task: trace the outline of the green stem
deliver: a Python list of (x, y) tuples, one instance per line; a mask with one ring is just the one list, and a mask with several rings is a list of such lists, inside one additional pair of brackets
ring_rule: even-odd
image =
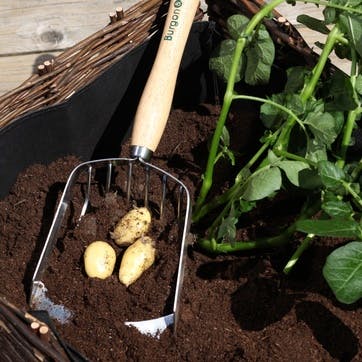
[(243, 178), (241, 182), (237, 182), (238, 187), (237, 188), (233, 188), (233, 192), (227, 200), (226, 199), (227, 203), (223, 209), (217, 216), (209, 229), (209, 234), (212, 238), (214, 236), (215, 228), (216, 230), (217, 226), (221, 221), (224, 216), (228, 213), (232, 206), (234, 202), (235, 201), (240, 200), (242, 196), (245, 191), (244, 185), (249, 181), (251, 176), (253, 177), (257, 177), (258, 173), (262, 172), (266, 168), (270, 168), (270, 165), (266, 165), (266, 166), (262, 168), (258, 168), (253, 174), (246, 179)]
[(301, 94), (301, 99), (304, 104), (314, 93), (317, 85), (319, 81), (327, 63), (328, 62), (330, 53), (333, 51), (335, 45), (338, 40), (343, 34), (339, 28), (336, 24), (331, 30), (328, 35), (326, 42), (320, 55), (317, 63), (312, 72), (312, 76), (306, 86), (303, 90)]
[(351, 174), (352, 180), (352, 182), (356, 182), (356, 180), (357, 180), (359, 176), (362, 171), (362, 159), (360, 159), (357, 166), (355, 168), (352, 172)]
[(341, 180), (342, 184), (345, 189), (353, 198), (360, 208), (361, 210), (362, 208), (362, 200), (358, 193), (351, 187), (350, 183), (347, 182), (343, 180)]
[(286, 158), (291, 160), (303, 162), (313, 167), (316, 167), (317, 165), (316, 163), (301, 156), (285, 151), (283, 151), (275, 150), (275, 154), (278, 156)]
[[(234, 55), (234, 59), (230, 73), (230, 75), (227, 86), (222, 107), (220, 114), (213, 136), (209, 152), (205, 173), (203, 178), (203, 182), (201, 187), (200, 192), (195, 204), (195, 213), (197, 214), (204, 203), (207, 195), (212, 185), (213, 179), (213, 172), (214, 168), (221, 136), (224, 125), (229, 112), (232, 100), (233, 88), (234, 88), (236, 72), (238, 63), (239, 60), (246, 41), (245, 39), (238, 39)], [(237, 62), (234, 62), (236, 58)]]
[(355, 90), (357, 69), (358, 57), (356, 52), (352, 47), (351, 52), (351, 56), (352, 60), (351, 65), (351, 74), (350, 78), (352, 86), (354, 90), (354, 98), (356, 102), (357, 106), (355, 109), (348, 112), (346, 123), (344, 127), (340, 151), (340, 157), (337, 163), (337, 167), (343, 168), (345, 164), (346, 160), (347, 154), (348, 149), (351, 143), (352, 134), (354, 129), (357, 117), (360, 112), (359, 106), (360, 106), (359, 96), (358, 98), (357, 93)]
[(270, 146), (271, 140), (275, 139), (281, 130), (277, 130), (274, 134), (270, 136), (269, 141), (265, 142), (247, 163), (243, 167), (239, 172), (235, 179), (234, 185), (227, 190), (222, 194), (213, 198), (209, 203), (205, 204), (205, 203), (199, 208), (194, 210), (192, 217), (193, 217), (193, 222), (197, 222), (201, 219), (207, 214), (218, 207), (234, 199), (236, 194), (238, 193), (242, 183), (242, 179), (241, 175), (247, 170), (251, 168), (258, 160)]
[(353, 131), (357, 116), (359, 113), (357, 109), (354, 110), (350, 111), (349, 110), (347, 117), (346, 123), (344, 127), (343, 135), (341, 143), (340, 157), (336, 163), (338, 167), (343, 168), (345, 164), (347, 155), (347, 151), (349, 147), (351, 144), (351, 140)]
[(292, 120), (298, 123), (299, 123), (302, 129), (305, 130), (304, 124), (302, 122), (295, 113), (288, 108), (267, 98), (263, 98), (254, 96), (242, 95), (235, 95), (234, 94), (233, 99), (239, 99), (257, 101), (257, 102), (269, 104), (281, 110), (289, 115)]
[[(312, 72), (312, 74), (309, 80), (303, 89), (300, 95), (301, 101), (305, 104), (308, 100), (314, 93), (317, 85), (328, 60), (329, 56), (335, 45), (338, 40), (343, 34), (339, 29), (339, 28), (336, 24), (331, 30), (326, 40), (325, 46), (324, 46), (317, 63)], [(275, 149), (281, 151), (286, 150), (289, 143), (289, 139), (291, 131), (294, 126), (296, 122), (293, 118), (289, 117), (289, 118), (282, 128), (282, 131), (277, 142), (276, 141)]]
[(288, 234), (289, 233), (285, 232), (277, 236), (258, 240), (254, 241), (238, 241), (231, 243), (218, 243), (213, 239), (203, 239), (198, 241), (198, 245), (209, 252), (216, 253), (216, 254), (223, 253), (230, 253), (238, 251), (245, 251), (250, 250), (272, 248), (276, 248), (287, 243), (292, 233)]
[(198, 241), (198, 245), (209, 252), (216, 253), (228, 253), (237, 251), (241, 251), (265, 248), (275, 248), (279, 247), (288, 243), (292, 235), (296, 230), (296, 226), (298, 221), (309, 218), (315, 214), (320, 208), (320, 200), (318, 200), (310, 204), (308, 200), (302, 210), (298, 218), (286, 229), (280, 234), (272, 237), (264, 238), (258, 240), (246, 241), (238, 241), (227, 243), (222, 243), (217, 242), (214, 238), (208, 239), (203, 239)]
[(314, 237), (314, 234), (308, 234), (291, 257), (286, 265), (283, 270), (284, 274), (289, 274), (292, 269), (299, 259), (300, 257), (303, 253), (310, 245)]
[(319, 6), (323, 6), (337, 9), (348, 12), (350, 12), (358, 14), (362, 14), (362, 10), (355, 8), (350, 7), (336, 4), (337, 3), (331, 3), (330, 1), (316, 0), (297, 0), (295, 1), (306, 3), (310, 3), (315, 4)]
[(205, 172), (200, 192), (195, 204), (195, 210), (196, 214), (204, 203), (213, 181), (213, 172), (215, 164), (215, 160), (217, 155), (220, 139), (225, 122), (229, 112), (233, 96), (236, 77), (241, 56), (244, 49), (247, 43), (247, 39), (253, 32), (258, 25), (274, 8), (284, 2), (284, 0), (273, 0), (254, 15), (237, 41), (234, 53), (233, 58), (222, 107), (212, 140)]

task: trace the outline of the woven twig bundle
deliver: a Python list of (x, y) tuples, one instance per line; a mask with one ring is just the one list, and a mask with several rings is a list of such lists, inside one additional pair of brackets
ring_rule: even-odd
[[(4, 127), (26, 113), (63, 102), (70, 97), (77, 91), (91, 82), (102, 72), (134, 48), (145, 41), (162, 27), (168, 7), (169, 0), (142, 0), (125, 11), (116, 11), (110, 15), (110, 23), (105, 27), (62, 53), (51, 62), (46, 62), (38, 67), (38, 74), (33, 75), (18, 87), (0, 97), (0, 129)], [(288, 57), (295, 55), (302, 56), (303, 61), (307, 64), (314, 64), (316, 55), (305, 42), (299, 32), (275, 10), (271, 19), (265, 19), (265, 24), (275, 42), (280, 48), (279, 56), (288, 61)], [(210, 20), (216, 22), (223, 35), (227, 38), (226, 21), (231, 14), (239, 13), (250, 17), (254, 14), (265, 4), (263, 0), (206, 0)], [(201, 9), (196, 16), (195, 20), (202, 20), (203, 14)]]
[(40, 74), (35, 74), (18, 87), (4, 95), (0, 100), (0, 127), (4, 127), (22, 114), (39, 109), (45, 106), (61, 103), (75, 92), (90, 82), (106, 68), (115, 62), (127, 52), (146, 40), (151, 34), (159, 28), (163, 17), (167, 10), (165, 2), (161, 0), (143, 0), (126, 10), (117, 21), (111, 20), (109, 25), (57, 56), (52, 63), (45, 64), (43, 69), (39, 68)]
[[(168, 7), (169, 0), (142, 0), (125, 11), (118, 11), (110, 14), (110, 22), (107, 26), (60, 54), (52, 62), (48, 61), (38, 67), (38, 74), (33, 75), (18, 87), (0, 97), (0, 128), (9, 124), (17, 118), (31, 111), (37, 110), (47, 106), (61, 103), (77, 91), (92, 81), (103, 71), (122, 57), (128, 52), (146, 40), (162, 27)], [(202, 18), (201, 10), (195, 18)]]

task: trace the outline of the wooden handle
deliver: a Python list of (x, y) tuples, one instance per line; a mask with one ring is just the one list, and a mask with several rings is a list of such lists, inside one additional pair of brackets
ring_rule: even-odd
[(135, 117), (131, 141), (132, 145), (147, 149), (153, 152), (156, 150), (168, 119), (172, 102), (178, 73), (181, 60), (189, 33), (199, 4), (199, 0), (171, 0), (162, 36), (154, 64), (141, 97)]

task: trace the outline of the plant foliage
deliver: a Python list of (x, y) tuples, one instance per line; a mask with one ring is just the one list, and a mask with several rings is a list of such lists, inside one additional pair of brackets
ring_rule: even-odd
[[(292, 67), (286, 71), (286, 81), (283, 91), (262, 99), (248, 94), (238, 94), (235, 85), (241, 81), (251, 86), (269, 83), (275, 55), (274, 44), (262, 21), (283, 0), (272, 0), (250, 19), (240, 15), (232, 15), (226, 23), (231, 38), (221, 42), (210, 60), (210, 68), (226, 82), (226, 91), (220, 115), (210, 147), (209, 157), (203, 177), (203, 181), (193, 214), (194, 223), (219, 211), (210, 225), (207, 235), (199, 240), (200, 246), (211, 252), (220, 253), (264, 247), (277, 247), (291, 241), (295, 232), (304, 233), (305, 238), (285, 268), (287, 273), (315, 237), (327, 237), (342, 238), (345, 245), (338, 248), (330, 254), (323, 269), (324, 276), (338, 300), (344, 303), (353, 303), (362, 297), (362, 159), (348, 153), (353, 141), (353, 131), (358, 125), (362, 112), (362, 0), (348, 0), (312, 1), (319, 6), (324, 6), (324, 19), (315, 19), (308, 15), (299, 15), (297, 20), (312, 30), (327, 35), (324, 44), (318, 44), (322, 50), (318, 60), (312, 69), (301, 66)], [(246, 100), (260, 102), (260, 120), (265, 130), (257, 151), (236, 173), (235, 181), (228, 190), (210, 198), (209, 192), (213, 184), (214, 168), (220, 157), (226, 157), (235, 165), (234, 153), (230, 148), (230, 137), (225, 124), (232, 102)], [(274, 197), (280, 190), (303, 194), (305, 202), (296, 220), (278, 235), (257, 240), (237, 240), (237, 228), (240, 217), (259, 205), (260, 200)], [(350, 59), (350, 74), (337, 71), (332, 74), (326, 70), (329, 63), (329, 55), (334, 50), (339, 57)]]

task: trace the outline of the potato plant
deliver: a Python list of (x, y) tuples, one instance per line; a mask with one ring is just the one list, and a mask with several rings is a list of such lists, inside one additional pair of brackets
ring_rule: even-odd
[[(323, 269), (324, 277), (338, 300), (344, 303), (353, 303), (362, 297), (362, 174), (362, 159), (349, 153), (350, 147), (353, 143), (353, 132), (362, 116), (362, 0), (304, 0), (323, 7), (324, 20), (314, 19), (307, 15), (301, 15), (296, 19), (310, 28), (327, 36), (324, 44), (318, 43), (321, 53), (313, 68), (298, 66), (287, 69), (287, 79), (283, 91), (264, 99), (246, 94), (238, 94), (236, 84), (241, 81), (251, 85), (268, 83), (274, 60), (274, 44), (262, 22), (282, 0), (272, 0), (250, 19), (240, 15), (231, 16), (227, 22), (230, 38), (222, 41), (216, 53), (210, 60), (210, 68), (226, 81), (226, 89), (220, 114), (210, 146), (208, 159), (201, 188), (193, 211), (193, 222), (197, 223), (216, 212), (217, 216), (213, 219), (205, 236), (199, 239), (198, 244), (208, 252), (223, 253), (260, 248), (278, 247), (291, 241), (296, 232), (304, 233), (305, 237), (286, 264), (284, 272), (289, 273), (305, 249), (311, 245), (316, 236), (346, 238), (346, 244), (332, 252), (327, 259)], [(265, 129), (258, 151), (238, 170), (233, 185), (221, 194), (210, 198), (209, 193), (212, 187), (215, 165), (221, 157), (226, 157), (233, 161), (233, 152), (229, 147), (229, 135), (226, 124), (232, 102), (246, 100), (260, 102), (260, 119)], [(282, 190), (302, 194), (306, 201), (294, 222), (276, 236), (246, 241), (236, 239), (236, 231), (240, 217), (259, 205), (260, 200), (273, 197)], [(329, 55), (333, 50), (341, 58), (350, 59), (350, 71), (347, 75), (341, 71), (328, 72)]]

